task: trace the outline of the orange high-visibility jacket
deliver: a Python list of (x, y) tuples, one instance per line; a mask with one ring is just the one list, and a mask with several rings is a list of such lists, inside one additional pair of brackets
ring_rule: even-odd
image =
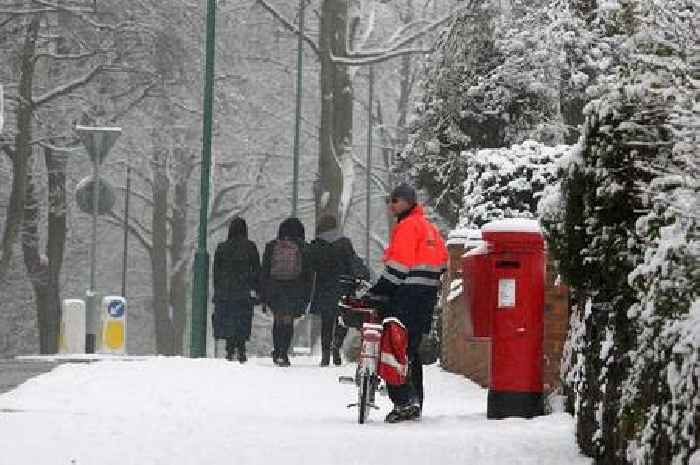
[(425, 218), (423, 208), (417, 204), (408, 215), (394, 226), (389, 243), (383, 258), (388, 271), (398, 271), (398, 273), (388, 273), (391, 280), (397, 284), (416, 284), (439, 287), (440, 283), (439, 277), (446, 267), (448, 255), (444, 242), (436, 226), (431, 223)]
[(426, 219), (421, 205), (417, 205), (395, 225), (392, 231), (390, 241), (383, 258), (385, 267), (377, 284), (369, 291), (373, 294), (389, 297), (390, 314), (399, 317), (408, 327), (425, 332), (425, 325), (429, 328), (430, 322), (425, 320), (432, 314), (432, 310), (441, 281), (440, 276), (446, 268), (448, 255), (444, 242), (437, 227)]

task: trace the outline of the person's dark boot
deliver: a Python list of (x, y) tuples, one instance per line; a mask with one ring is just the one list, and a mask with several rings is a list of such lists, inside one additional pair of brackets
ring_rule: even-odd
[(229, 361), (233, 361), (235, 357), (236, 345), (235, 340), (232, 338), (227, 338), (226, 341), (226, 359)]
[(325, 367), (329, 366), (330, 362), (330, 350), (324, 350), (322, 353), (320, 364), (321, 367)]
[(279, 357), (279, 361), (278, 365), (282, 367), (287, 367), (291, 366), (291, 363), (287, 354), (283, 354)]
[(238, 354), (238, 360), (241, 364), (247, 362), (246, 350), (245, 343), (241, 343), (238, 347), (237, 356)]
[(391, 412), (385, 417), (385, 422), (390, 423), (397, 423), (405, 421), (418, 420), (421, 415), (421, 411), (419, 406), (415, 404), (409, 404), (404, 406), (395, 406)]
[(336, 366), (340, 366), (342, 365), (342, 361), (340, 353), (340, 349), (334, 348), (332, 352), (333, 358), (333, 364)]

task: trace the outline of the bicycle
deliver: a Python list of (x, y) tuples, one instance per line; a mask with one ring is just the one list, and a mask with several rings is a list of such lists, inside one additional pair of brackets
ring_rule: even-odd
[[(340, 323), (344, 326), (358, 329), (360, 333), (361, 347), (356, 370), (355, 377), (341, 376), (338, 382), (357, 385), (358, 391), (357, 403), (348, 404), (348, 408), (357, 407), (359, 424), (363, 424), (369, 416), (370, 409), (380, 409), (375, 404), (376, 394), (379, 390), (381, 381), (378, 375), (378, 370), (381, 352), (380, 345), (383, 329), (380, 310), (365, 299), (349, 296), (344, 296), (339, 303), (340, 311)], [(355, 289), (364, 284), (361, 280), (357, 280)]]

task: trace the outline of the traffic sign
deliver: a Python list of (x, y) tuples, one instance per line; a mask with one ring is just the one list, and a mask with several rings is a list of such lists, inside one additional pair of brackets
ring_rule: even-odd
[[(93, 192), (95, 185), (93, 176), (87, 176), (80, 181), (76, 188), (76, 202), (80, 210), (89, 214), (93, 214)], [(112, 209), (115, 203), (115, 197), (112, 186), (103, 178), (100, 177), (99, 184), (100, 188), (97, 211), (97, 215), (103, 215), (109, 213)]]
[(92, 161), (101, 164), (104, 160), (123, 130), (118, 127), (90, 127), (77, 125), (75, 128), (79, 135)]

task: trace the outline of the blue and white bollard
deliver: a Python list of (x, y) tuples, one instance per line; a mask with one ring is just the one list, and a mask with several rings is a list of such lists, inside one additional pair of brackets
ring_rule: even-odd
[(127, 306), (126, 299), (120, 296), (107, 296), (102, 299), (102, 304), (100, 308), (100, 328), (98, 346), (99, 353), (122, 355), (126, 354)]

